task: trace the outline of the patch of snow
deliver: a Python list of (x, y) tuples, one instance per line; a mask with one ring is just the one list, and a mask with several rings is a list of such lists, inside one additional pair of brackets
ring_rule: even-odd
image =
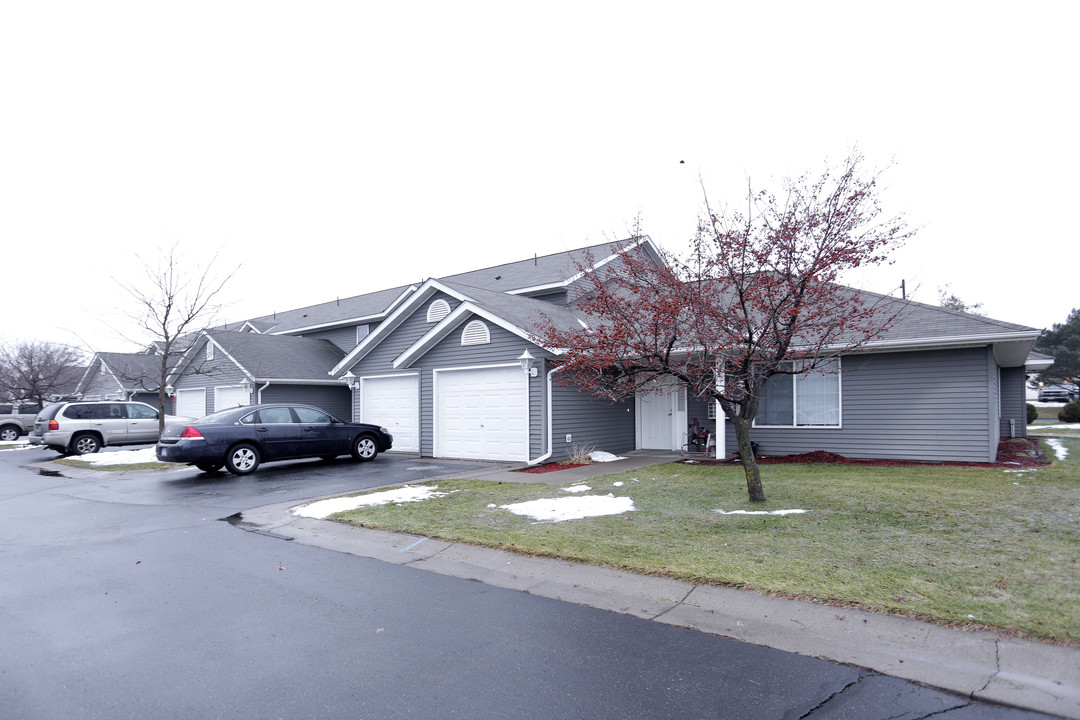
[(540, 522), (556, 522), (591, 517), (620, 514), (636, 510), (630, 497), (617, 497), (609, 494), (605, 496), (589, 496), (536, 500), (499, 506), (515, 514), (529, 517)]
[(314, 502), (297, 508), (293, 510), (293, 515), (318, 519), (323, 519), (335, 513), (356, 509), (360, 507), (382, 505), (394, 503), (416, 502), (436, 497), (443, 497), (448, 494), (437, 492), (437, 486), (407, 486), (403, 487), (359, 496), (334, 498)]
[(1067, 459), (1068, 455), (1068, 450), (1061, 441), (1060, 439), (1054, 438), (1050, 438), (1046, 440), (1047, 445), (1053, 449), (1058, 460), (1063, 461)]
[(94, 465), (130, 465), (157, 462), (154, 446), (135, 450), (129, 450), (101, 452), (90, 454), (74, 456), (70, 459), (79, 460)]
[(717, 509), (712, 512), (724, 515), (765, 515), (784, 516), (794, 514), (802, 514), (810, 511), (801, 509), (791, 509), (768, 511), (748, 511), (744, 510), (726, 511)]
[(1030, 431), (1045, 430), (1080, 430), (1080, 424), (1072, 423), (1053, 423), (1051, 424), (1040, 424), (1028, 425), (1027, 428)]
[(610, 462), (627, 459), (624, 457), (616, 456), (613, 454), (603, 451), (594, 451), (589, 454), (590, 461), (596, 462)]
[(563, 489), (564, 492), (573, 493), (586, 492), (592, 489), (591, 487), (583, 484), (578, 484)]
[(36, 447), (31, 445), (27, 442), (15, 443), (12, 447), (2, 449), (0, 452), (20, 450), (28, 449)]
[(626, 484), (622, 481), (617, 481), (613, 483), (613, 487), (621, 487), (625, 485)]

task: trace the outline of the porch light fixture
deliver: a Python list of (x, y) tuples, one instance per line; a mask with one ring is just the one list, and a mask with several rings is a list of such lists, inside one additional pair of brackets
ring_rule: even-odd
[(359, 388), (359, 384), (356, 380), (356, 376), (350, 371), (347, 371), (341, 378), (348, 386), (349, 388), (354, 390)]
[(524, 372), (531, 377), (537, 377), (538, 373), (538, 369), (534, 367), (535, 359), (526, 348), (522, 355), (517, 358)]
[(250, 393), (251, 389), (251, 385), (248, 379), (246, 378), (242, 381), (241, 386), (245, 393)]

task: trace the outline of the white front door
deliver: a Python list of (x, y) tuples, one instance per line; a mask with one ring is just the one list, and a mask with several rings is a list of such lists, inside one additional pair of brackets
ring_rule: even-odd
[(661, 387), (640, 393), (637, 397), (638, 439), (638, 449), (678, 450), (681, 440), (677, 430), (680, 417), (685, 416), (685, 406), (680, 413), (679, 402), (679, 393), (667, 383)]
[(380, 425), (387, 428), (393, 437), (393, 450), (407, 452), (420, 452), (419, 431), (419, 391), (417, 374), (389, 377), (361, 378), (359, 421)]
[(516, 461), (528, 460), (528, 406), (525, 376), (520, 366), (438, 371), (435, 375), (435, 457)]

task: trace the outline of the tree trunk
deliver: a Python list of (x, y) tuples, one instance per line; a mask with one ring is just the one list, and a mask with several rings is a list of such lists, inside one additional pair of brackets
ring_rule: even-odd
[(752, 448), (750, 436), (750, 427), (751, 421), (739, 417), (731, 419), (736, 433), (738, 451), (743, 465), (746, 478), (749, 502), (764, 502), (766, 499), (761, 482), (760, 470)]

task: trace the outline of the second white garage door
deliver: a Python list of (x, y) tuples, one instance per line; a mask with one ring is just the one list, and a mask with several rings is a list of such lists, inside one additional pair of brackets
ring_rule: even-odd
[(499, 460), (504, 461), (524, 461), (528, 459), (527, 405), (525, 376), (519, 366), (463, 370), (439, 371), (435, 374), (435, 457)]
[(390, 377), (364, 378), (361, 382), (361, 421), (380, 425), (387, 428), (394, 437), (393, 451), (419, 452), (419, 410), (418, 377), (414, 375)]
[(175, 398), (175, 414), (182, 417), (200, 418), (206, 415), (206, 392), (204, 388), (198, 388), (196, 389), (181, 389), (176, 391)]

